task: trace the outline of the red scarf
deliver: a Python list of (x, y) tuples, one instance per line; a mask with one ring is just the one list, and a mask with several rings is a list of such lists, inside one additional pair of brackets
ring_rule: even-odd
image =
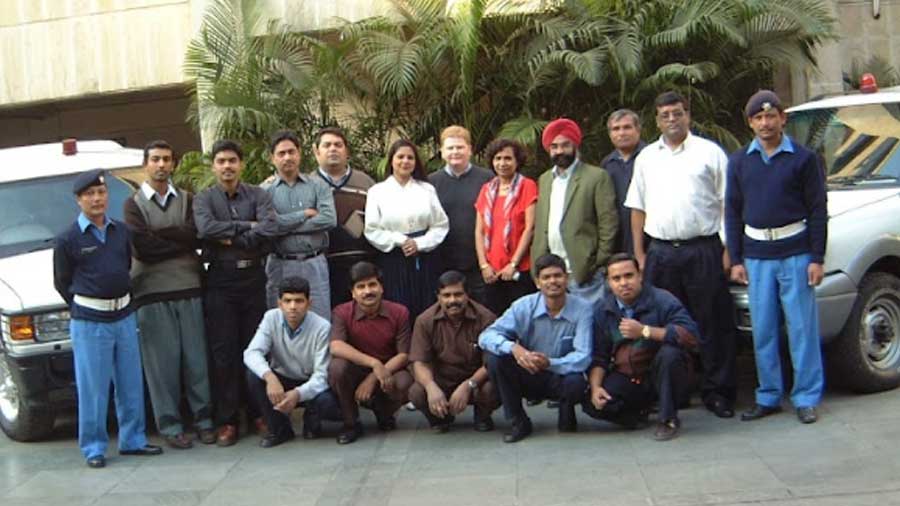
[[(520, 193), (522, 185), (523, 177), (517, 172), (511, 183), (511, 190), (508, 194), (503, 207), (503, 215), (505, 225), (503, 231), (503, 241), (504, 251), (510, 255), (512, 248), (511, 234), (512, 222), (510, 215), (511, 211)], [(493, 222), (493, 218), (492, 214), (496, 197), (499, 193), (500, 177), (494, 177), (489, 183), (488, 190), (486, 194), (487, 202), (484, 212), (484, 245), (485, 251), (490, 251), (491, 235), (491, 230)]]

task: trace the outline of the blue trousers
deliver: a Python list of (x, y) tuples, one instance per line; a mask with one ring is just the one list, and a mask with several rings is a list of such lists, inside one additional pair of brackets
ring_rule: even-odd
[(100, 322), (76, 319), (71, 320), (70, 327), (74, 356), (78, 405), (79, 446), (85, 458), (104, 455), (108, 444), (107, 423), (107, 413), (110, 382), (114, 384), (116, 409), (119, 429), (119, 450), (141, 449), (146, 445), (143, 379), (135, 314), (131, 314), (114, 322)]
[(594, 307), (599, 307), (605, 296), (606, 285), (604, 273), (599, 268), (591, 278), (587, 280), (584, 284), (578, 284), (571, 273), (569, 274), (568, 293), (582, 298), (590, 303)]
[(790, 399), (795, 407), (813, 407), (819, 404), (824, 386), (824, 379), (817, 311), (814, 287), (809, 286), (807, 270), (811, 257), (807, 253), (781, 259), (764, 259), (744, 258), (749, 280), (749, 298), (756, 363), (759, 386), (756, 391), (756, 403), (770, 407), (779, 405), (783, 394), (783, 387), (779, 347), (781, 319), (786, 323), (790, 353), (794, 371), (794, 382)]

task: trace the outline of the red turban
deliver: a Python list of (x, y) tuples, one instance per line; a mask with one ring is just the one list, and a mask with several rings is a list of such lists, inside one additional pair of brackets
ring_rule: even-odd
[(545, 150), (549, 151), (550, 145), (557, 136), (562, 135), (570, 139), (578, 148), (582, 140), (582, 132), (577, 123), (567, 118), (559, 118), (549, 123), (543, 131), (542, 138), (542, 144)]

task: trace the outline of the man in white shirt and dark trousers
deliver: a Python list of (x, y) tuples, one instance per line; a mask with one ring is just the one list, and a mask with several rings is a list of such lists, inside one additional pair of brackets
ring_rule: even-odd
[(299, 405), (304, 407), (302, 434), (305, 440), (320, 437), (322, 420), (341, 421), (340, 407), (328, 387), (327, 372), (330, 361), (329, 342), (330, 322), (310, 311), (310, 284), (305, 278), (290, 277), (280, 281), (278, 307), (266, 312), (256, 333), (244, 353), (244, 362), (247, 367), (247, 381), (251, 398), (265, 418), (268, 432), (260, 441), (260, 446), (270, 448), (291, 440), (295, 435), (288, 415)]
[[(719, 234), (722, 224), (727, 158), (722, 149), (711, 141), (692, 135), (689, 130), (691, 121), (688, 101), (676, 92), (669, 91), (656, 98), (657, 125), (662, 133), (661, 138), (641, 151), (635, 162), (633, 178), (624, 205), (632, 209), (632, 233), (635, 254), (645, 273), (645, 279), (652, 285), (669, 291), (683, 303), (699, 326), (700, 356), (703, 372), (701, 394), (707, 408), (721, 418), (733, 418), (736, 393), (734, 313), (726, 275), (730, 265)], [(652, 238), (648, 248), (644, 241), (644, 232)]]

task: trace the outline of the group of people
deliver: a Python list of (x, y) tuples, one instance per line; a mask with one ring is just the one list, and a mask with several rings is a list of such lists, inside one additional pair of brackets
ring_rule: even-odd
[(443, 168), (427, 176), (416, 145), (401, 138), (388, 151), (388, 177), (379, 184), (349, 163), (349, 143), (340, 128), (322, 128), (315, 136), (316, 172), (300, 173), (302, 144), (290, 130), (275, 133), (269, 147), (276, 175), (260, 187), (242, 182), (243, 152), (236, 142), (220, 139), (210, 150), (216, 183), (195, 196), (171, 183), (176, 153), (166, 141), (153, 141), (143, 149), (146, 180), (125, 205), (125, 224), (109, 219), (104, 171), (79, 174), (72, 187), (81, 211), (74, 225), (58, 237), (54, 252), (55, 287), (70, 306), (79, 411), (79, 445), (90, 467), (104, 467), (109, 382), (115, 385), (120, 455), (156, 455), (163, 449), (146, 443), (142, 375), (146, 375), (157, 427), (170, 448), (189, 449), (195, 441), (181, 408), (183, 396), (199, 441), (228, 447), (237, 441), (242, 412), (249, 432), (258, 431), (262, 447), (276, 446), (296, 437), (289, 417), (296, 406), (304, 406), (302, 437), (320, 438), (323, 421), (339, 422), (338, 444), (352, 443), (363, 434), (359, 406), (373, 410), (380, 431), (395, 429), (397, 409), (410, 400), (437, 433), (446, 432), (469, 404), (474, 405), (474, 430), (493, 431), (492, 412), (502, 405), (508, 428), (503, 441), (518, 442), (533, 431), (523, 402), (548, 399), (558, 403), (558, 430), (577, 431), (576, 406), (589, 416), (632, 428), (642, 425), (657, 402), (656, 440), (669, 440), (680, 432), (679, 410), (698, 386), (705, 408), (721, 418), (733, 417), (736, 394), (734, 317), (727, 279), (748, 284), (759, 382), (754, 407), (740, 416), (747, 421), (779, 412), (783, 393), (778, 347), (781, 321), (787, 324), (795, 376), (791, 399), (802, 423), (814, 422), (823, 387), (814, 288), (822, 279), (826, 226), (824, 176), (815, 156), (782, 133), (786, 120), (780, 100), (769, 90), (751, 96), (744, 111), (756, 138), (729, 158), (717, 144), (690, 133), (690, 104), (676, 92), (662, 93), (655, 102), (660, 138), (648, 146), (641, 141), (639, 116), (626, 108), (611, 113), (607, 125), (615, 150), (596, 168), (581, 159), (582, 129), (565, 117), (549, 123), (540, 138), (553, 166), (534, 181), (519, 172), (527, 162), (523, 145), (499, 138), (485, 149), (492, 171), (473, 165), (471, 134), (459, 125), (440, 133)]

